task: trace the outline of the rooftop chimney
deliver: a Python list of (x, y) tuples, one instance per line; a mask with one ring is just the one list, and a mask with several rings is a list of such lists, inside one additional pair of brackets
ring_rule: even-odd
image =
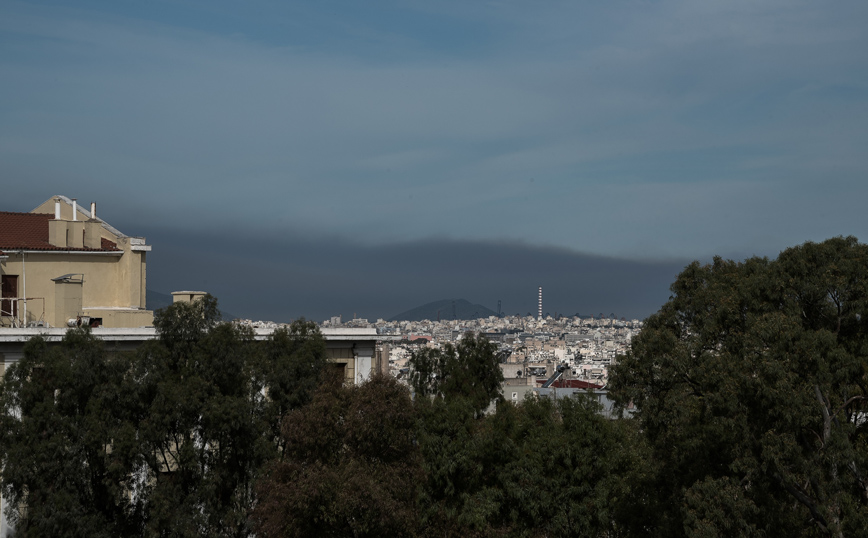
[(90, 211), (92, 220), (93, 219), (96, 219), (96, 212), (95, 214), (96, 208), (96, 203), (94, 202), (92, 202)]
[(61, 216), (60, 215), (60, 200), (59, 198), (55, 198), (55, 220), (60, 220)]
[(77, 221), (77, 200), (76, 198), (72, 198), (72, 202), (73, 210), (72, 219), (73, 221)]

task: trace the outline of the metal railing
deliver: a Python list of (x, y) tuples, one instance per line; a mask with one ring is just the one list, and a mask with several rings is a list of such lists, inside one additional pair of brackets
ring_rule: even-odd
[[(3, 297), (0, 301), (0, 326), (18, 328), (30, 326), (48, 326), (44, 320), (45, 312), (45, 297)], [(27, 319), (22, 319), (22, 314), (24, 310), (21, 306), (22, 301), (25, 305), (30, 301), (42, 301), (42, 311), (38, 319), (28, 323)]]

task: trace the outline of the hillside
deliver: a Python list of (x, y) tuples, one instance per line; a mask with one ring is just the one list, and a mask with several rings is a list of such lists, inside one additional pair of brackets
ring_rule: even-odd
[(465, 320), (483, 318), (490, 316), (497, 316), (496, 312), (482, 305), (477, 304), (473, 304), (464, 299), (443, 299), (445, 300), (436, 301), (408, 310), (390, 318), (390, 321), (402, 321), (441, 320), (448, 320), (452, 319)]

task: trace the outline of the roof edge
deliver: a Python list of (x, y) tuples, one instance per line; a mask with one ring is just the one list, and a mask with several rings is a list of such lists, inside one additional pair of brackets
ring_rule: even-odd
[[(103, 227), (108, 231), (120, 238), (125, 238), (130, 237), (115, 228), (99, 217), (96, 217), (95, 220), (99, 221)], [(71, 207), (73, 206), (72, 199), (64, 195), (54, 195), (49, 200), (58, 198), (66, 203)], [(86, 209), (84, 205), (80, 205), (76, 204), (77, 209), (90, 219), (94, 218), (88, 209)]]

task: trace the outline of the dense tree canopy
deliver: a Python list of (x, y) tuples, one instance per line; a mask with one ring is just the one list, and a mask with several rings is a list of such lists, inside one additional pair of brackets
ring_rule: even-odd
[(463, 336), (456, 346), (448, 342), (443, 348), (423, 348), (413, 353), (409, 363), (411, 369), (410, 378), (416, 396), (453, 400), (459, 398), (470, 404), (477, 413), (482, 413), (492, 402), (502, 398), (500, 391), (503, 377), (497, 353), (497, 346), (482, 335), (468, 333)]
[[(531, 398), (515, 405), (500, 398), (502, 374), (495, 346), (482, 336), (466, 335), (456, 346), (416, 351), (410, 361), (418, 425), (415, 434), (421, 454), (425, 479), (419, 486), (419, 536), (616, 536), (627, 531), (615, 521), (628, 513), (632, 498), (632, 480), (641, 471), (642, 442), (630, 421), (611, 421), (601, 416), (597, 402), (585, 398), (556, 400)], [(482, 413), (493, 400), (497, 402), (496, 409)]]
[[(529, 399), (517, 405), (503, 401), (492, 414), (476, 414), (480, 400), (473, 384), (458, 383), (448, 396), (410, 398), (409, 390), (391, 378), (377, 377), (358, 387), (325, 384), (317, 391), (311, 404), (288, 414), (282, 430), (287, 449), (282, 459), (274, 464), (260, 488), (260, 502), (256, 510), (259, 534), (266, 537), (333, 536), (516, 536), (618, 536), (628, 534), (627, 517), (635, 501), (631, 485), (644, 466), (641, 440), (631, 421), (612, 421), (601, 416), (597, 403), (590, 399)], [(492, 356), (476, 358), (492, 362)]]
[(18, 533), (27, 536), (250, 536), (249, 514), (256, 502), (254, 485), (265, 463), (279, 456), (284, 448), (278, 435), (283, 416), (308, 402), (326, 363), (325, 343), (314, 324), (300, 320), (263, 342), (254, 342), (251, 332), (220, 322), (216, 301), (209, 296), (191, 303), (177, 303), (156, 313), (155, 324), (160, 338), (142, 346), (135, 354), (107, 354), (101, 341), (82, 328), (70, 331), (59, 346), (51, 347), (37, 337), (26, 345), (24, 358), (8, 370), (0, 390), (0, 457), (3, 492)]
[(134, 407), (130, 396), (121, 388), (129, 363), (126, 357), (109, 358), (102, 342), (83, 329), (69, 330), (60, 347), (50, 348), (42, 338), (34, 338), (25, 345), (25, 358), (8, 370), (0, 387), (0, 460), (4, 501), (11, 510), (8, 514), (20, 534), (26, 536), (116, 536), (137, 534), (144, 522), (144, 505), (140, 496), (127, 494), (140, 490), (145, 481), (133, 470), (141, 469), (142, 461), (127, 445), (132, 437), (129, 410)]
[(717, 258), (710, 265), (690, 264), (671, 287), (673, 296), (658, 313), (649, 318), (629, 353), (612, 372), (611, 389), (621, 402), (633, 401), (639, 410), (636, 416), (652, 447), (657, 473), (646, 486), (653, 492), (642, 506), (649, 528), (662, 535), (856, 536), (868, 530), (868, 424), (865, 413), (868, 408), (868, 303), (868, 248), (851, 237), (806, 244), (783, 251), (777, 259), (754, 258), (738, 263)]
[(633, 484), (643, 469), (642, 442), (630, 421), (612, 421), (603, 417), (595, 401), (582, 397), (555, 400), (530, 398), (517, 404), (502, 401), (495, 412), (482, 418), (473, 418), (471, 408), (452, 402), (421, 403), (418, 435), (426, 479), (420, 486), (420, 536), (569, 536), (582, 537), (627, 535), (634, 503)]
[(321, 386), (310, 405), (291, 412), (284, 421), (283, 428), (286, 450), (281, 459), (276, 461), (260, 487), (261, 499), (256, 515), (262, 535), (296, 537), (321, 536), (411, 536), (415, 534), (417, 517), (416, 489), (421, 473), (418, 447), (414, 441), (415, 414), (407, 389), (391, 377), (376, 375), (360, 386), (343, 386), (336, 379)]

